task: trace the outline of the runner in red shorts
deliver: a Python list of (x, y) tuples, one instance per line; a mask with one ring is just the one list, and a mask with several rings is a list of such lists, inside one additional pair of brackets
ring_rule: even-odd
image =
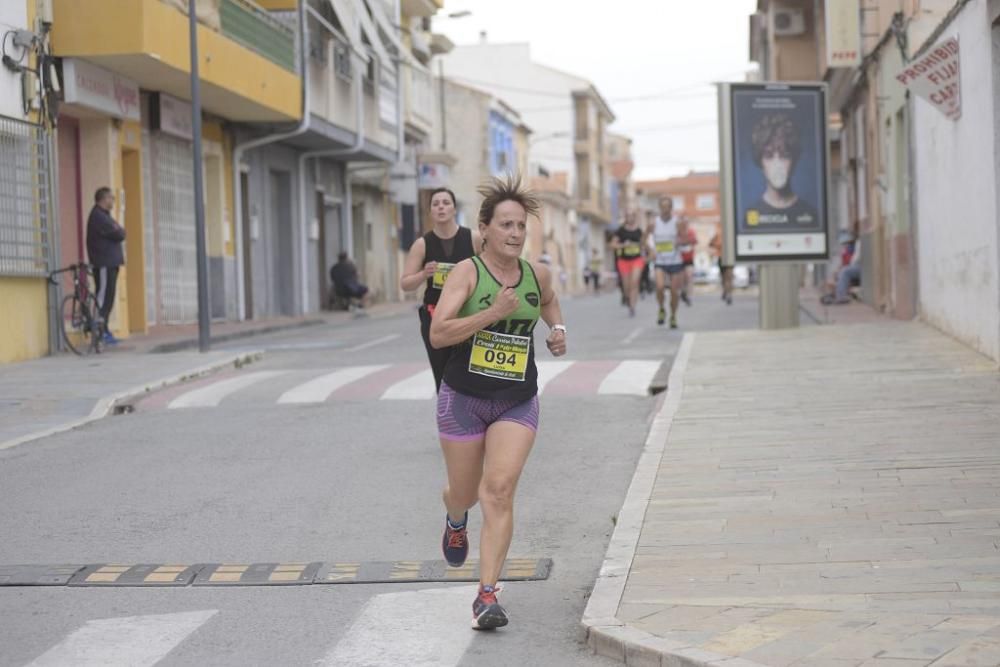
[(638, 299), (639, 287), (642, 272), (645, 268), (645, 259), (643, 255), (646, 242), (645, 232), (640, 228), (638, 220), (635, 214), (630, 212), (627, 216), (624, 224), (615, 231), (611, 241), (611, 247), (618, 251), (617, 268), (622, 280), (624, 290), (628, 304), (630, 317), (635, 317), (635, 307)]

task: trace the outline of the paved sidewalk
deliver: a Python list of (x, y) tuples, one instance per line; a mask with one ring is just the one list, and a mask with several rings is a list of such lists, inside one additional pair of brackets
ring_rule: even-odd
[(5, 449), (56, 433), (72, 429), (105, 416), (111, 411), (116, 402), (236, 364), (248, 363), (260, 356), (260, 352), (210, 352), (203, 355), (196, 352), (182, 352), (167, 354), (144, 354), (124, 352), (81, 357), (65, 355), (0, 366), (0, 450)]
[[(197, 325), (157, 326), (150, 334), (131, 337), (99, 355), (84, 357), (67, 354), (0, 366), (0, 450), (5, 449), (79, 426), (107, 415), (118, 402), (236, 364), (247, 364), (262, 355), (260, 351), (238, 352), (212, 351), (203, 355), (197, 352)], [(315, 325), (344, 325), (358, 317), (356, 313), (334, 312), (298, 318), (283, 318), (242, 322), (213, 323), (211, 330), (213, 345), (237, 339), (247, 339), (249, 346), (253, 347), (253, 337)], [(374, 318), (391, 317), (413, 311), (417, 306), (412, 302), (373, 305), (364, 315)]]
[(741, 667), (756, 665), (822, 667), (1000, 666), (1000, 375), (996, 363), (924, 325), (883, 320), (876, 324), (812, 327), (776, 332), (725, 332), (688, 335), (678, 355), (663, 408), (653, 426), (584, 619), (591, 647), (634, 665)]

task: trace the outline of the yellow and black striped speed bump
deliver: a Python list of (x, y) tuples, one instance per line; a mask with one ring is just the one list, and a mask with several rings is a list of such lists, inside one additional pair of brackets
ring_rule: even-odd
[(184, 587), (191, 584), (195, 576), (206, 565), (142, 564), (133, 565), (119, 564), (98, 564), (89, 565), (77, 573), (69, 582), (68, 586), (151, 586)]
[[(0, 565), (0, 586), (149, 587), (222, 586), (251, 586), (436, 582), (476, 582), (479, 577), (479, 562), (471, 559), (459, 568), (451, 568), (441, 559), (430, 560), (351, 562), (224, 563), (184, 564), (122, 564), (106, 563), (79, 565)], [(552, 559), (513, 558), (506, 561), (500, 577), (502, 581), (547, 580), (552, 566)]]
[(323, 564), (322, 562), (302, 563), (274, 563), (232, 564), (212, 564), (204, 567), (193, 580), (193, 586), (253, 586), (276, 585), (307, 585), (313, 583), (316, 574)]
[[(469, 560), (460, 568), (450, 567), (440, 559), (421, 561), (350, 562), (326, 562), (313, 583), (321, 584), (430, 582), (475, 582), (479, 580), (479, 563), (475, 560)], [(547, 580), (552, 564), (551, 559), (507, 559), (499, 579), (505, 581)]]

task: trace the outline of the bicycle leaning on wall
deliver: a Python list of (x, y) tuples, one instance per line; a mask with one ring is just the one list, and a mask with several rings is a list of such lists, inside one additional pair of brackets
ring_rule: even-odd
[(62, 299), (57, 317), (62, 338), (68, 348), (77, 355), (100, 353), (103, 347), (103, 339), (105, 328), (96, 297), (89, 286), (93, 273), (92, 267), (85, 263), (78, 263), (49, 273), (49, 280), (54, 284), (58, 284), (57, 275), (64, 273), (71, 273), (73, 281), (73, 293), (67, 295)]

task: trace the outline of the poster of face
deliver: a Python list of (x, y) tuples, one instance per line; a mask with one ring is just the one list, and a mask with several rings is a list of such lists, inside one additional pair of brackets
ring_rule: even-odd
[(733, 209), (735, 220), (735, 248), (737, 261), (822, 260), (827, 257), (827, 154), (825, 88), (817, 85), (734, 84), (730, 87), (733, 187)]

